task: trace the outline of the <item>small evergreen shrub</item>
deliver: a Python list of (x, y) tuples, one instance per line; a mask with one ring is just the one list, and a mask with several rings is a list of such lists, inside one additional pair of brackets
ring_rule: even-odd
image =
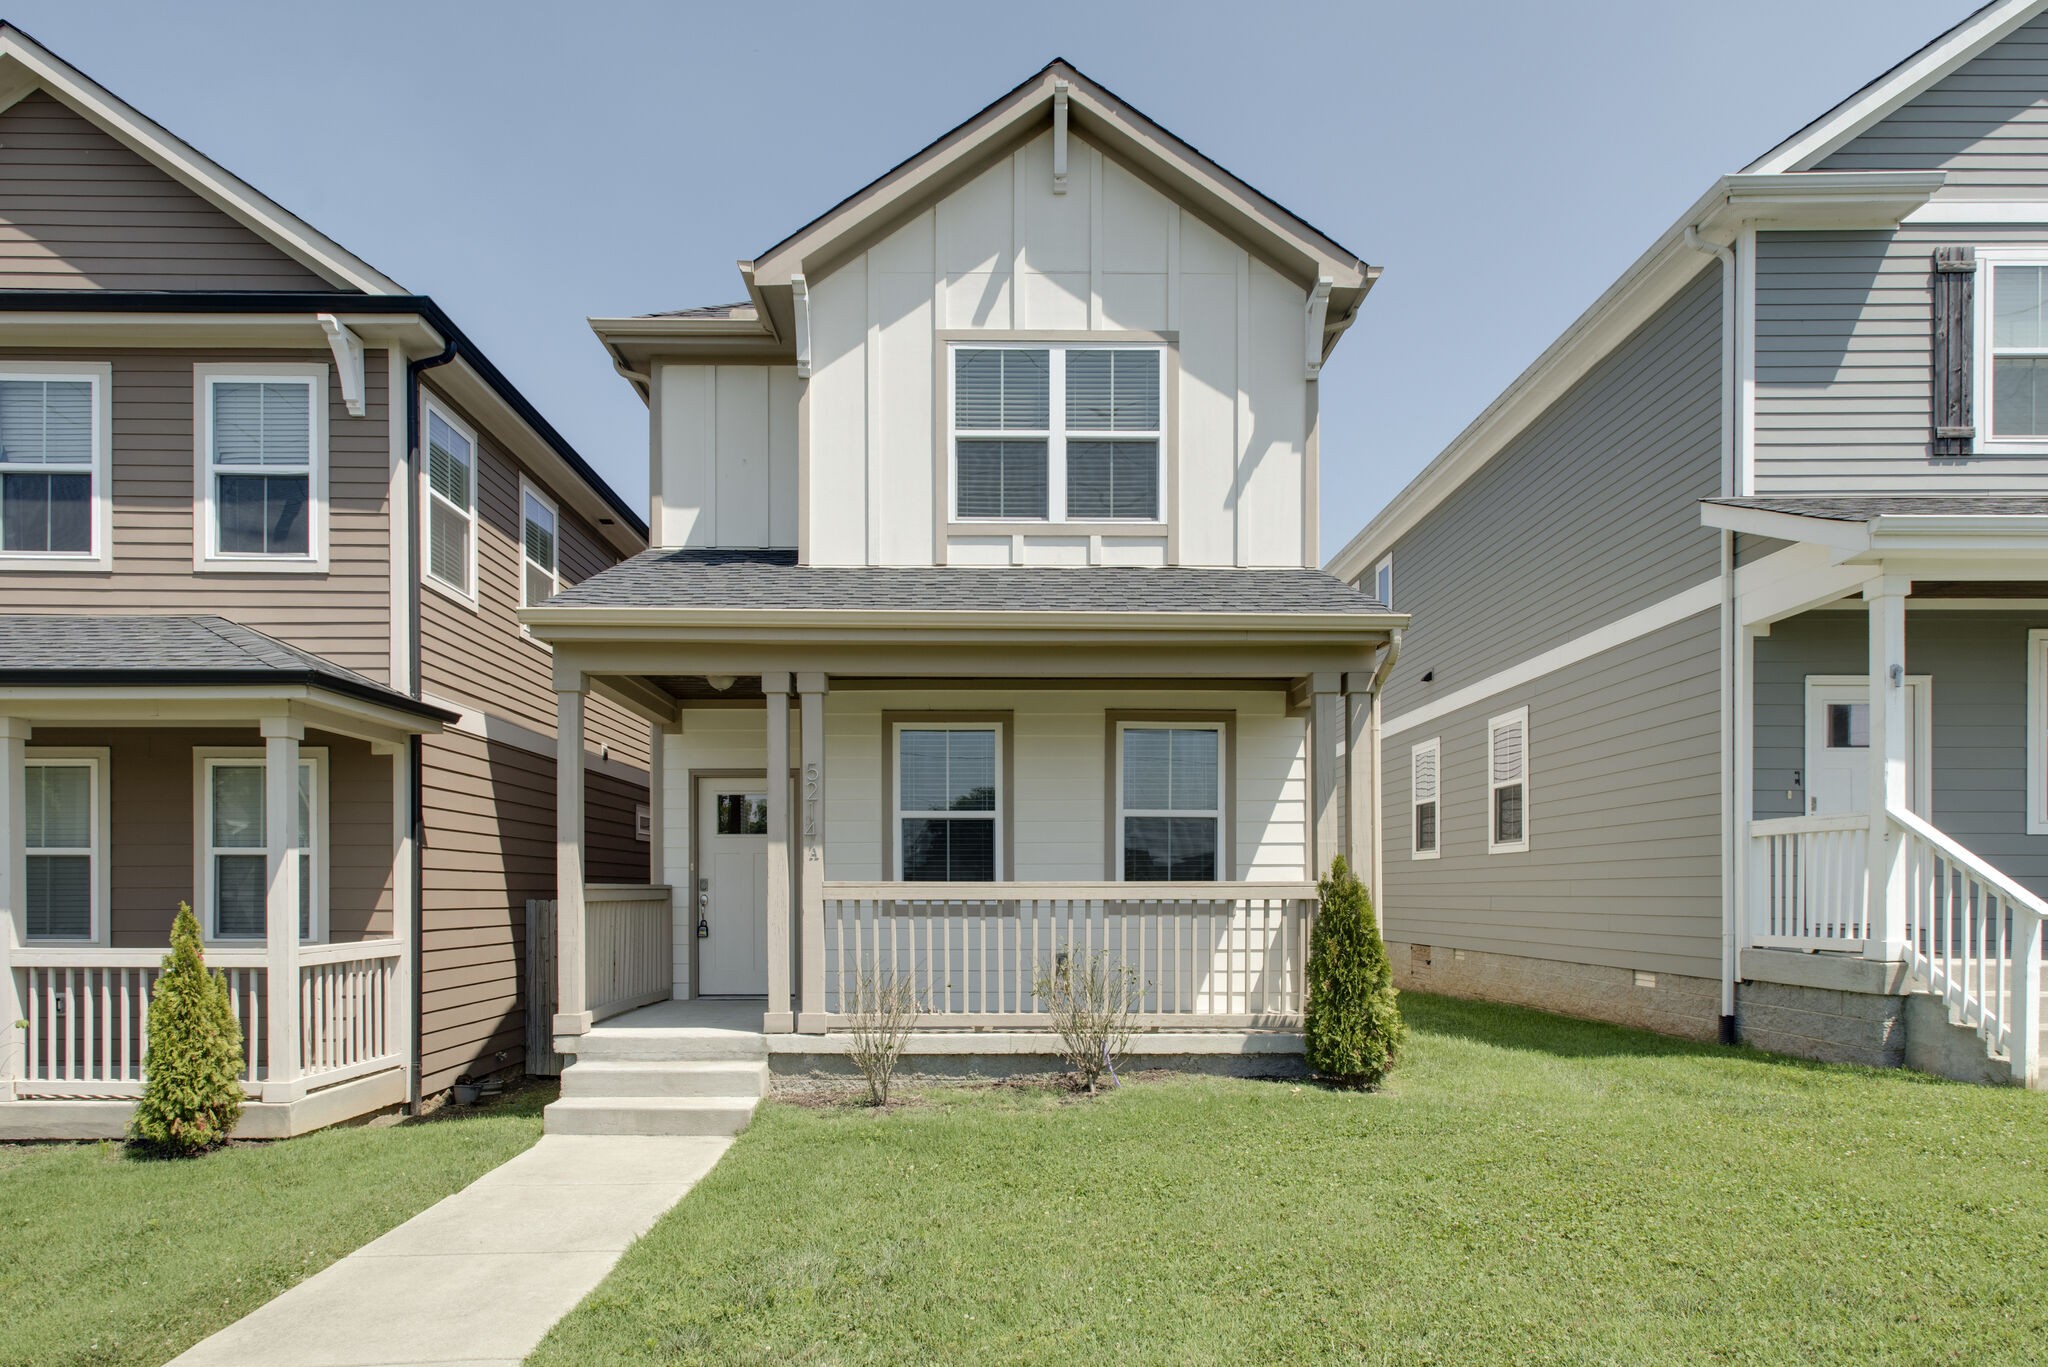
[(144, 1092), (130, 1125), (130, 1139), (140, 1145), (169, 1155), (192, 1156), (225, 1142), (242, 1108), (243, 1037), (223, 977), (206, 971), (197, 922), (189, 904), (181, 902), (171, 933), (171, 949), (152, 993), (146, 1047)]
[(1305, 1028), (1306, 1058), (1311, 1071), (1338, 1086), (1365, 1089), (1377, 1088), (1393, 1067), (1406, 1035), (1391, 979), (1391, 970), (1369, 895), (1342, 857), (1337, 857), (1319, 886), (1320, 908), (1311, 936)]

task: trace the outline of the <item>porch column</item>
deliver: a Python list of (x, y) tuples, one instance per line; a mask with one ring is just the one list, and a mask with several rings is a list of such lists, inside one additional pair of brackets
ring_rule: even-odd
[(1865, 958), (1892, 961), (1903, 958), (1905, 877), (1903, 842), (1894, 837), (1886, 809), (1907, 806), (1907, 693), (1905, 683), (1905, 601), (1911, 585), (1903, 576), (1885, 575), (1866, 585), (1864, 592), (1868, 607), (1870, 816), (1868, 898), (1869, 931), (1865, 944)]
[(558, 1039), (586, 1034), (593, 1023), (587, 1000), (585, 928), (585, 790), (584, 739), (586, 695), (585, 682), (579, 675), (575, 689), (557, 689), (556, 817), (557, 953), (556, 1009), (551, 1031)]
[(24, 719), (0, 716), (0, 1032), (0, 1102), (14, 1100), (16, 1080), (24, 1074), (23, 1033), (14, 1026), (24, 1013), (13, 969), (13, 948), (25, 942), (26, 898), (25, 849), (25, 747), (31, 728)]
[(768, 793), (765, 900), (767, 1005), (764, 1015), (764, 1032), (789, 1034), (795, 1025), (791, 1010), (791, 982), (790, 818), (789, 673), (764, 673), (767, 787)]
[(259, 725), (265, 743), (266, 939), (269, 1048), (267, 1074), (261, 1091), (266, 1102), (287, 1102), (295, 1098), (302, 1057), (300, 996), (299, 787), (300, 744), (304, 734), (303, 723), (291, 717), (265, 717)]
[(1312, 753), (1311, 764), (1313, 841), (1310, 877), (1320, 877), (1342, 850), (1341, 837), (1346, 722), (1340, 674), (1319, 672), (1309, 678)]
[(371, 748), (388, 759), (391, 771), (393, 912), (391, 938), (401, 949), (394, 963), (390, 1011), (394, 1016), (394, 1035), (404, 1059), (409, 1099), (416, 1100), (417, 1072), (417, 1041), (413, 1038), (416, 965), (414, 961), (414, 926), (418, 916), (413, 875), (414, 849), (412, 810), (412, 742), (378, 743)]
[(1375, 898), (1379, 897), (1371, 856), (1378, 790), (1376, 748), (1369, 743), (1370, 720), (1375, 701), (1372, 671), (1357, 671), (1344, 674), (1345, 751), (1344, 758), (1344, 813), (1342, 851), (1357, 877), (1368, 883)]
[(799, 672), (795, 679), (800, 702), (799, 807), (801, 937), (801, 1005), (797, 1026), (804, 1034), (825, 1032), (825, 950), (823, 882), (825, 875), (824, 799), (825, 795), (825, 737), (823, 707), (828, 685), (823, 672)]

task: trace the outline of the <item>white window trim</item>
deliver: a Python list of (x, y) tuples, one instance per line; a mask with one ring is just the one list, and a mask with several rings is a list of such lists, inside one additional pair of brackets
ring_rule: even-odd
[[(1166, 527), (1169, 495), (1167, 460), (1168, 424), (1174, 419), (1167, 406), (1169, 347), (1160, 341), (1124, 341), (1107, 338), (1099, 340), (955, 340), (947, 343), (944, 399), (947, 436), (947, 516), (950, 524), (961, 527), (1066, 525), (1105, 529), (1156, 529)], [(1065, 427), (1065, 356), (1069, 350), (1144, 350), (1158, 353), (1160, 427), (1155, 432), (1078, 430), (1070, 432)], [(959, 429), (956, 424), (957, 353), (962, 350), (1036, 350), (1049, 352), (1048, 429)], [(1069, 436), (1079, 440), (1153, 440), (1157, 447), (1156, 493), (1159, 510), (1154, 518), (1069, 518), (1066, 513), (1066, 449)], [(1037, 439), (1047, 440), (1047, 516), (1043, 519), (1009, 516), (968, 516), (959, 512), (958, 441), (963, 440)]]
[[(28, 746), (25, 751), (26, 765), (70, 765), (87, 767), (90, 777), (90, 846), (83, 851), (72, 848), (38, 850), (33, 852), (48, 854), (88, 854), (92, 861), (91, 902), (86, 936), (48, 936), (26, 937), (26, 904), (24, 899), (22, 927), (27, 945), (107, 945), (110, 939), (110, 895), (111, 835), (110, 749), (101, 747)], [(26, 847), (24, 835), (23, 866), (31, 851)]]
[[(1530, 847), (1531, 819), (1531, 740), (1529, 728), (1529, 709), (1526, 705), (1489, 718), (1484, 737), (1486, 770), (1488, 779), (1486, 817), (1489, 854), (1526, 852)], [(1499, 726), (1519, 721), (1521, 727), (1522, 747), (1522, 772), (1518, 780), (1501, 782), (1495, 776), (1493, 734)], [(1496, 840), (1498, 828), (1495, 810), (1496, 794), (1500, 788), (1519, 785), (1522, 790), (1522, 816), (1521, 839), (1509, 843)], [(1441, 815), (1438, 840), (1441, 846)]]
[[(2048, 266), (2048, 248), (2015, 245), (1976, 248), (1977, 272), (1973, 345), (1972, 410), (1976, 432), (1972, 448), (1983, 455), (2048, 455), (2048, 435), (2000, 439), (1994, 435), (1993, 382), (1995, 359), (1992, 349), (1995, 281), (1998, 266)], [(2024, 354), (2048, 355), (2048, 347)]]
[[(481, 447), (474, 430), (422, 387), (419, 426), (420, 445), (417, 498), (419, 513), (419, 576), (421, 584), (480, 614), (478, 542), (481, 525), (479, 498)], [(467, 592), (450, 584), (433, 574), (430, 533), (432, 512), (437, 503), (453, 508), (432, 489), (428, 440), (430, 416), (438, 417), (467, 441), (470, 447), (469, 482)]]
[[(1382, 557), (1376, 564), (1373, 571), (1374, 595), (1390, 609), (1392, 608), (1393, 579), (1393, 556), (1389, 554)], [(1387, 588), (1385, 595), (1379, 595), (1378, 590), (1381, 577), (1384, 576)]]
[[(213, 894), (213, 856), (210, 769), (224, 763), (264, 767), (267, 758), (265, 747), (195, 747), (193, 751), (194, 879), (195, 910), (200, 921), (203, 944), (244, 948), (265, 943), (268, 937), (223, 936), (216, 933)], [(312, 765), (312, 831), (308, 834), (314, 888), (310, 903), (307, 935), (301, 938), (303, 944), (325, 943), (328, 934), (331, 885), (329, 778), (328, 753), (325, 747), (300, 746), (300, 763)]]
[(897, 722), (892, 729), (888, 762), (891, 766), (891, 838), (893, 849), (893, 867), (896, 881), (907, 882), (903, 857), (902, 827), (905, 819), (983, 819), (984, 814), (919, 811), (904, 810), (901, 762), (901, 738), (905, 732), (991, 732), (994, 736), (994, 806), (986, 816), (993, 826), (993, 882), (1002, 882), (1006, 863), (1004, 840), (1005, 813), (1004, 724), (998, 721), (935, 722)]
[(2028, 632), (2027, 715), (2028, 813), (2027, 832), (2031, 835), (2048, 835), (2048, 629), (2033, 629)]
[[(328, 530), (329, 475), (328, 366), (323, 363), (203, 363), (194, 365), (195, 448), (193, 514), (195, 531), (194, 568), (199, 572), (245, 574), (325, 574), (329, 567)], [(300, 381), (310, 388), (309, 514), (308, 553), (302, 557), (219, 553), (212, 449), (213, 405), (211, 395), (214, 384), (234, 381), (259, 382)]]
[(90, 552), (0, 552), (0, 572), (105, 572), (112, 569), (113, 555), (111, 482), (112, 478), (112, 363), (8, 361), (0, 364), (0, 380), (81, 380), (92, 384), (92, 503), (90, 519), (92, 542)]
[[(1411, 746), (1409, 835), (1410, 857), (1414, 860), (1434, 860), (1440, 858), (1444, 841), (1444, 770), (1440, 737), (1433, 737)], [(1433, 800), (1436, 810), (1435, 843), (1429, 850), (1422, 850), (1416, 845), (1415, 835), (1417, 828), (1416, 818), (1420, 803), (1416, 793), (1415, 778), (1420, 756), (1425, 753), (1433, 754), (1436, 762), (1436, 791)]]
[[(521, 607), (536, 606), (525, 602), (527, 558), (525, 533), (526, 519), (526, 500), (530, 496), (547, 508), (554, 518), (554, 542), (555, 562), (550, 571), (554, 591), (559, 593), (562, 585), (560, 568), (563, 527), (559, 505), (522, 471), (519, 483), (520, 498), (516, 554), (519, 568), (517, 601)], [(529, 628), (522, 622), (519, 628), (522, 634), (544, 649), (553, 649), (548, 643), (533, 638)]]
[[(1227, 880), (1230, 872), (1225, 865), (1227, 854), (1225, 817), (1227, 796), (1225, 790), (1227, 736), (1224, 724), (1216, 722), (1158, 720), (1118, 721), (1115, 767), (1114, 881), (1125, 881), (1125, 820), (1132, 816), (1193, 817), (1212, 816), (1216, 827), (1216, 875), (1211, 881)], [(1149, 730), (1200, 730), (1214, 733), (1217, 746), (1217, 781), (1216, 804), (1213, 809), (1172, 811), (1128, 808), (1125, 803), (1124, 737), (1130, 729)]]

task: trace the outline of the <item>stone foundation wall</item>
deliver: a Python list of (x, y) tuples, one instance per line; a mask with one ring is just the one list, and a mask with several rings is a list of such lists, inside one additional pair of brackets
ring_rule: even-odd
[(1662, 973), (1640, 976), (1635, 970), (1411, 943), (1389, 943), (1388, 949), (1398, 988), (1465, 998), (1494, 1001), (1647, 1029), (1674, 1036), (1711, 1041), (1719, 1037), (1719, 985), (1712, 979)]

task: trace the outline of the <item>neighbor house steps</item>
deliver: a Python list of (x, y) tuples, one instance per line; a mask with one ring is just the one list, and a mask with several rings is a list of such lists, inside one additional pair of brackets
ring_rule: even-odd
[(548, 1133), (587, 1135), (736, 1135), (746, 1128), (769, 1083), (766, 1041), (759, 1033), (727, 1029), (675, 1028), (597, 1028), (579, 1038), (576, 1058), (562, 1073), (560, 1098), (545, 1109), (545, 1122)]

